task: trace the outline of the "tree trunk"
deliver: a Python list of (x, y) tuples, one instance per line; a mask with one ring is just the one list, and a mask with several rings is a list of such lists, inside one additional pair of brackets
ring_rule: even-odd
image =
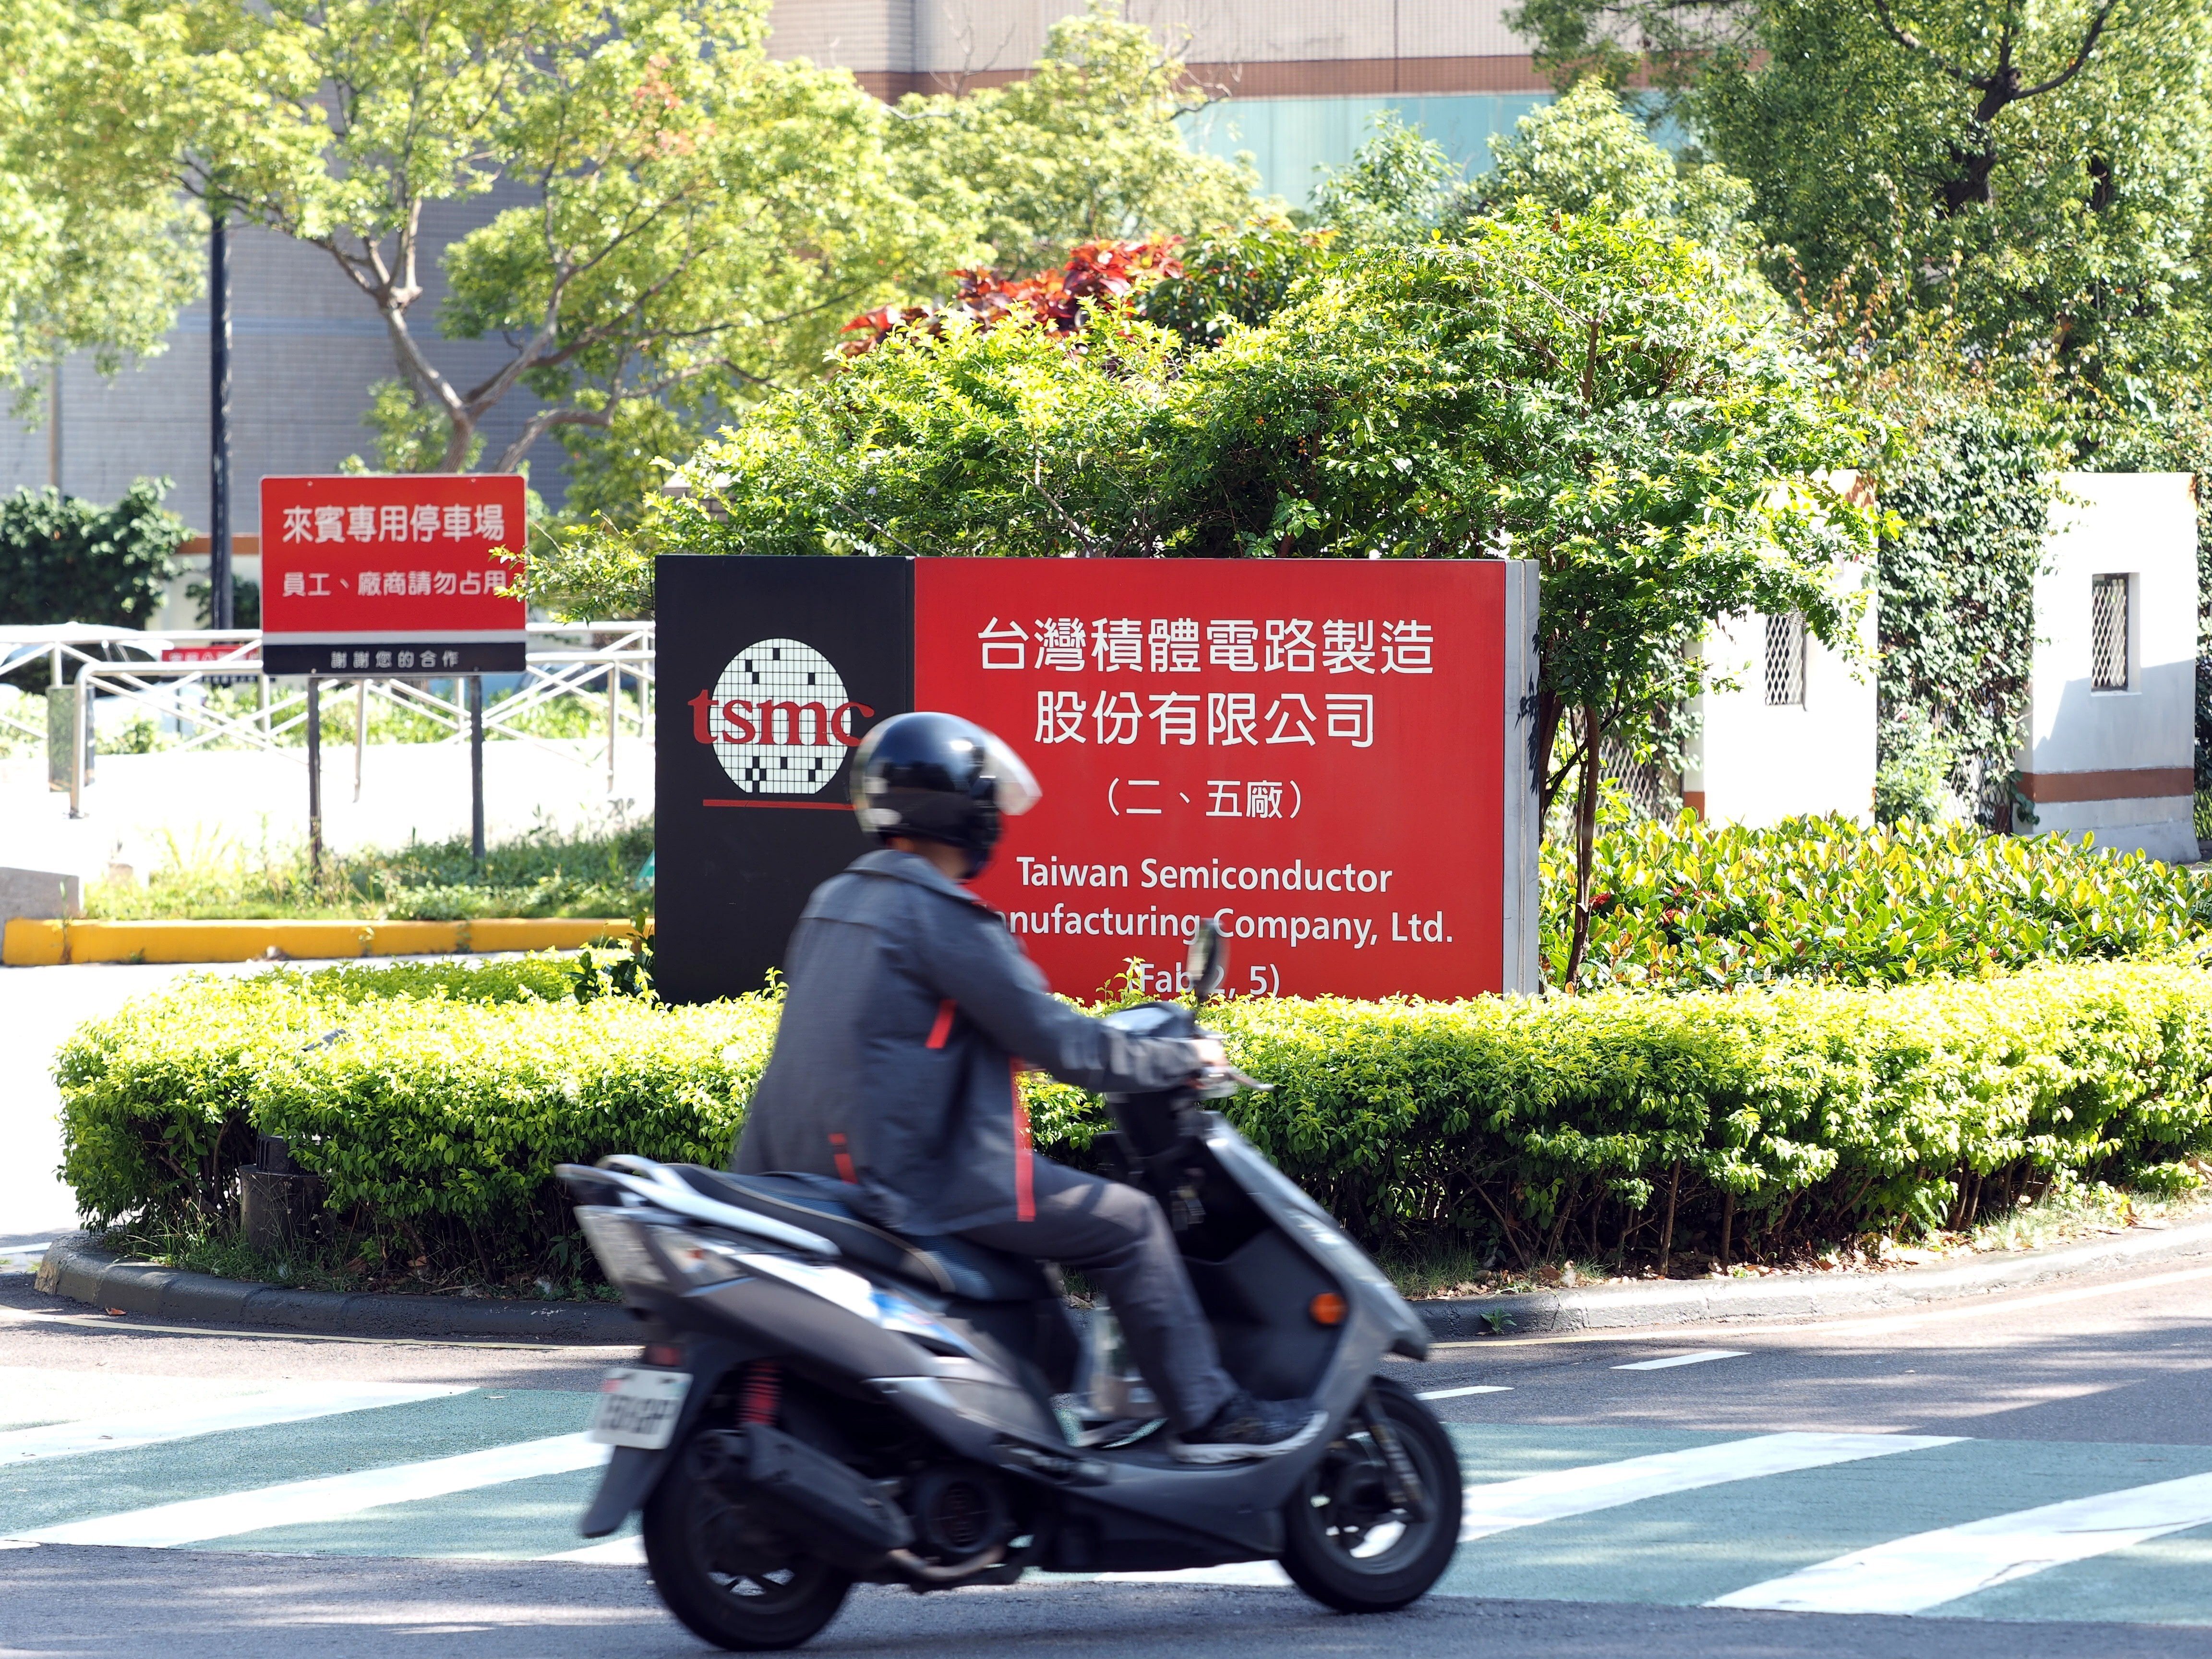
[(1561, 989), (1574, 994), (1589, 944), (1595, 830), (1601, 786), (1600, 746), (1602, 729), (1599, 711), (1587, 704), (1580, 711), (1583, 726), (1582, 753), (1576, 803), (1576, 876), (1571, 941)]
[(1673, 1168), (1668, 1194), (1658, 1267), (1658, 1276), (1662, 1279), (1668, 1277), (1671, 1259), (1671, 1249), (1674, 1224), (1681, 1164), (1677, 1159)]

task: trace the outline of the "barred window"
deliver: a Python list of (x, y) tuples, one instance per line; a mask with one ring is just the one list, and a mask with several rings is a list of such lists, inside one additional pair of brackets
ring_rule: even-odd
[(2091, 624), (2092, 688), (2094, 691), (2126, 691), (2130, 685), (2130, 578), (2124, 574), (2093, 575)]
[(1671, 820), (1683, 805), (1680, 775), (1662, 769), (1655, 760), (1637, 761), (1627, 746), (1608, 738), (1600, 744), (1601, 780), (1619, 790), (1638, 817)]
[(1804, 619), (1801, 612), (1764, 617), (1765, 641), (1764, 702), (1770, 707), (1804, 705), (1805, 701), (1806, 637)]

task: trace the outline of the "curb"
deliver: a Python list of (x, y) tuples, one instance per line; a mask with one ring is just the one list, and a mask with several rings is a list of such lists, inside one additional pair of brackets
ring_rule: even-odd
[(1802, 1273), (1747, 1279), (1712, 1279), (1413, 1303), (1436, 1340), (1470, 1340), (1493, 1334), (1485, 1322), (1503, 1316), (1511, 1322), (1502, 1334), (1524, 1335), (1707, 1326), (1920, 1310), (1933, 1305), (2150, 1266), (2212, 1257), (2212, 1221), (2166, 1228), (2138, 1228), (2113, 1237), (1982, 1257), (1956, 1265), (1880, 1273)]
[[(1934, 1305), (2150, 1266), (2212, 1258), (2212, 1221), (2171, 1228), (2142, 1228), (2111, 1238), (1978, 1259), (1954, 1266), (1881, 1273), (1797, 1274), (1750, 1279), (1705, 1279), (1414, 1303), (1433, 1340), (1460, 1342), (1501, 1334), (1522, 1336), (1738, 1324), (1919, 1310)], [(125, 1264), (89, 1245), (89, 1234), (77, 1231), (56, 1239), (36, 1272), (35, 1288), (94, 1305), (168, 1318), (310, 1334), (422, 1339), (471, 1338), (580, 1345), (637, 1343), (642, 1332), (630, 1311), (618, 1305), (304, 1291), (149, 1265)], [(1502, 1316), (1510, 1323), (1493, 1334), (1485, 1322)]]
[(0, 934), (0, 965), (46, 966), (94, 963), (181, 963), (274, 959), (314, 960), (580, 948), (599, 939), (628, 936), (633, 925), (624, 918), (481, 919), (467, 921), (58, 921), (13, 918)]
[(314, 1334), (432, 1340), (468, 1338), (568, 1345), (636, 1345), (643, 1336), (640, 1322), (628, 1309), (613, 1304), (536, 1303), (512, 1299), (313, 1291), (144, 1264), (125, 1264), (89, 1244), (89, 1233), (64, 1234), (49, 1248), (36, 1273), (35, 1289), (105, 1308), (170, 1319)]

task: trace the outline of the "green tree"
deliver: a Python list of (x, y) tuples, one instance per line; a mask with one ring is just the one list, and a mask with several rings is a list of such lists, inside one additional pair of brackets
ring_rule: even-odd
[[(681, 498), (654, 502), (635, 535), (584, 537), (532, 560), (540, 590), (647, 600), (652, 554), (663, 549), (722, 552), (1531, 558), (1543, 578), (1538, 720), (1545, 803), (1608, 738), (1644, 741), (1700, 672), (1688, 647), (1717, 618), (1744, 611), (1802, 612), (1821, 639), (1844, 641), (1856, 602), (1836, 568), (1870, 552), (1870, 517), (1826, 481), (1864, 456), (1867, 441), (1771, 290), (1716, 253), (1639, 219), (1575, 216), (1525, 201), (1450, 242), (1349, 251), (1307, 276), (1266, 325), (1231, 326), (1210, 350), (1120, 313), (1101, 313), (1072, 341), (1018, 325), (894, 336), (828, 385), (775, 398), (680, 469)], [(1580, 767), (1577, 939), (1585, 942), (1598, 769)]]
[(1572, 213), (1632, 216), (1674, 225), (1683, 234), (1711, 247), (1748, 250), (1746, 219), (1753, 196), (1750, 185), (1711, 161), (1677, 159), (1651, 140), (1644, 123), (1601, 77), (1588, 75), (1556, 101), (1519, 118), (1513, 136), (1494, 135), (1490, 141), (1494, 166), (1474, 183), (1474, 201), (1479, 211), (1527, 198)]
[(1574, 216), (1525, 201), (1471, 226), (1462, 240), (1407, 253), (1348, 256), (1267, 328), (1234, 336), (1184, 376), (1186, 406), (1206, 410), (1216, 477), (1249, 477), (1245, 492), (1270, 507), (1266, 532), (1243, 536), (1247, 550), (1390, 556), (1518, 556), (1537, 562), (1542, 582), (1538, 722), (1543, 804), (1577, 776), (1577, 908), (1566, 982), (1572, 984), (1587, 938), (1589, 859), (1599, 800), (1597, 756), (1608, 739), (1650, 743), (1660, 718), (1695, 689), (1699, 666), (1690, 647), (1712, 622), (1742, 611), (1803, 613), (1818, 638), (1845, 641), (1857, 596), (1840, 590), (1837, 566), (1869, 551), (1870, 518), (1828, 481), (1863, 456), (1866, 438), (1765, 285), (1715, 255), (1642, 219)]
[[(484, 417), (520, 386), (542, 403), (491, 465), (514, 471), (545, 432), (612, 428), (633, 403), (731, 406), (758, 387), (812, 371), (845, 315), (896, 290), (901, 276), (957, 262), (969, 244), (906, 191), (884, 143), (890, 114), (845, 75), (767, 56), (765, 0), (198, 0), (190, 4), (126, 3), (91, 28), (76, 63), (74, 143), (120, 178), (164, 184), (327, 252), (385, 323), (403, 388), (379, 404), (384, 449), (452, 471), (468, 466)], [(448, 337), (507, 341), (506, 360), (480, 383), (460, 384), (441, 368), (411, 313), (423, 290), (425, 212), (433, 204), (484, 198), (515, 202), (447, 250), (451, 297), (439, 322)], [(427, 422), (443, 427), (434, 459), (422, 441)]]
[(1465, 183), (1464, 173), (1443, 148), (1419, 130), (1407, 127), (1394, 110), (1374, 117), (1370, 135), (1357, 149), (1346, 167), (1326, 170), (1313, 193), (1313, 217), (1348, 243), (1367, 246), (1427, 240), (1457, 204)]
[(890, 140), (891, 153), (913, 177), (927, 179), (940, 211), (975, 226), (998, 268), (1027, 270), (1057, 264), (1077, 244), (1187, 233), (1243, 220), (1252, 210), (1259, 176), (1249, 167), (1194, 152), (1183, 139), (1176, 118), (1203, 106), (1206, 98), (1186, 85), (1182, 65), (1146, 27), (1123, 20), (1118, 0), (1091, 0), (1088, 10), (1053, 24), (1041, 59), (1022, 80), (956, 96), (909, 94), (902, 100)]
[(1911, 307), (1956, 306), (1977, 348), (2027, 362), (2050, 355), (2067, 371), (2077, 402), (2126, 404), (2197, 369), (2203, 350), (2208, 163), (2212, 163), (2212, 8), (2186, 0), (1732, 0), (1692, 8), (1668, 0), (1527, 0), (1515, 16), (1562, 78), (1594, 70), (1617, 80), (1636, 66), (1650, 68), (1704, 145), (1754, 188), (1756, 225), (1775, 246), (1778, 278), (1795, 262), (1814, 293), (1834, 283), (1864, 295), (1887, 283)]
[(186, 534), (184, 521), (161, 506), (169, 479), (142, 479), (134, 482), (119, 501), (106, 508), (51, 489), (36, 492), (21, 489), (0, 500), (0, 623), (43, 625), (75, 622), (141, 628), (150, 623), (176, 570), (173, 556)]
[(0, 85), (0, 382), (31, 392), (52, 360), (71, 350), (91, 349), (105, 372), (112, 372), (125, 356), (156, 355), (178, 308), (198, 293), (205, 264), (199, 240), (205, 225), (165, 187), (143, 183), (118, 189), (80, 166), (82, 158), (53, 140), (69, 116), (71, 64), (82, 41), (83, 18), (67, 0), (12, 0), (0, 13), (0, 59), (9, 69)]

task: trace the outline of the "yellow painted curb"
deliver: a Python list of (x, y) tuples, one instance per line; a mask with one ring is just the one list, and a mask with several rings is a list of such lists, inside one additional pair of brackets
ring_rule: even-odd
[(320, 959), (577, 948), (599, 939), (626, 936), (633, 930), (627, 919), (507, 919), (459, 922), (268, 920), (230, 921), (9, 921), (0, 946), (0, 962), (10, 966), (130, 962), (170, 963), (241, 961), (264, 958)]
[(469, 923), (468, 949), (477, 952), (578, 948), (598, 939), (628, 937), (633, 930), (628, 919), (480, 919)]
[(7, 921), (3, 939), (0, 939), (0, 962), (9, 965), (55, 965), (64, 962), (64, 922), (55, 921), (16, 918)]

